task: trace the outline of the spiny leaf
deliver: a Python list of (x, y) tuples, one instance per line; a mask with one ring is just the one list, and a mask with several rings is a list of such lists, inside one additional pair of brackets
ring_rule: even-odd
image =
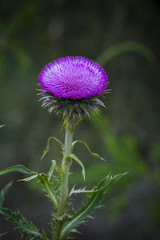
[(92, 193), (96, 192), (97, 191), (93, 189), (89, 190), (86, 190), (86, 187), (79, 189), (75, 189), (75, 187), (73, 187), (70, 192), (69, 195), (70, 196), (76, 194), (80, 194), (78, 193), (82, 194), (80, 193), (87, 193), (85, 194)]
[(71, 157), (73, 159), (81, 166), (82, 170), (82, 175), (85, 181), (85, 169), (83, 164), (80, 159), (76, 158), (78, 157), (73, 154), (70, 154), (69, 157)]
[(102, 160), (105, 160), (96, 153), (93, 153), (90, 149), (86, 142), (79, 140), (77, 140), (73, 142), (72, 145), (72, 152), (73, 150), (73, 149), (76, 143), (80, 143), (84, 144), (88, 151), (91, 155)]
[(48, 175), (47, 175), (44, 173), (39, 173), (23, 179), (18, 180), (21, 181), (29, 182), (27, 181), (29, 181), (38, 179), (40, 182), (42, 186), (44, 191), (47, 195), (47, 196), (52, 202), (56, 209), (58, 208), (58, 198), (56, 193), (53, 188), (53, 186), (49, 183), (49, 179)]
[(48, 173), (48, 179), (49, 181), (55, 169), (56, 165), (56, 161), (54, 160), (52, 160), (52, 164), (50, 169)]
[(91, 213), (99, 206), (101, 202), (107, 188), (112, 184), (120, 179), (124, 174), (120, 174), (113, 176), (109, 175), (101, 181), (99, 183), (94, 189), (95, 192), (88, 194), (88, 196), (86, 204), (81, 207), (78, 211), (78, 212), (74, 214), (70, 220), (62, 225), (62, 229), (60, 237), (60, 240), (64, 240), (72, 230), (84, 221), (84, 219), (89, 218)]
[[(52, 160), (52, 164), (50, 169), (48, 173), (48, 180), (46, 181), (49, 181), (54, 171), (56, 165), (56, 161), (54, 160)], [(38, 173), (36, 174), (35, 174), (29, 177), (22, 179), (18, 180), (20, 181), (24, 181), (27, 182), (35, 179), (39, 177), (37, 176), (41, 175)]]
[(86, 187), (79, 189), (75, 190), (75, 186), (72, 188), (69, 194), (69, 196), (74, 195), (72, 194), (86, 193), (86, 194), (99, 192), (105, 189), (107, 188), (105, 187), (110, 187), (108, 186), (114, 182), (118, 181), (120, 178), (126, 174), (128, 173), (123, 173), (125, 174), (120, 174), (113, 176), (115, 177), (110, 176), (110, 173), (107, 177), (107, 181), (108, 179), (107, 185), (104, 186), (98, 189), (94, 188), (90, 190), (86, 190)]
[(57, 138), (53, 137), (49, 137), (47, 143), (47, 145), (43, 152), (43, 154), (41, 158), (42, 160), (46, 154), (47, 154), (49, 150), (50, 140), (53, 139), (59, 143), (63, 148), (64, 146)]
[(2, 214), (5, 220), (11, 220), (16, 226), (20, 232), (24, 234), (28, 234), (30, 238), (31, 239), (36, 240), (37, 238), (39, 239), (43, 239), (43, 238), (42, 234), (38, 231), (37, 227), (31, 223), (29, 223), (27, 219), (23, 217), (19, 211), (17, 212), (11, 211), (10, 209), (6, 208), (0, 208), (0, 214)]
[(46, 174), (42, 173), (38, 175), (38, 179), (39, 179), (42, 185), (44, 190), (47, 194), (49, 198), (50, 200), (51, 198), (51, 200), (57, 210), (58, 208), (58, 198), (56, 193), (51, 185), (48, 180), (48, 176)]
[(16, 165), (11, 167), (10, 167), (0, 170), (0, 175), (2, 175), (12, 172), (18, 172), (27, 174), (31, 174), (35, 173), (24, 166), (22, 165)]
[(12, 184), (12, 182), (8, 183), (0, 192), (0, 208), (2, 206), (5, 199), (5, 197), (8, 191)]

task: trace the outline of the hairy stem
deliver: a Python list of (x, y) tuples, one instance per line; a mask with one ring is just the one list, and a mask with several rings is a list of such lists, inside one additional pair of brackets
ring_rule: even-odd
[(72, 120), (68, 118), (67, 121), (67, 123), (65, 129), (65, 140), (63, 156), (62, 165), (62, 173), (63, 173), (61, 177), (60, 196), (58, 209), (57, 213), (58, 217), (57, 224), (56, 228), (57, 228), (56, 240), (59, 240), (60, 233), (63, 216), (65, 214), (66, 210), (67, 203), (68, 197), (68, 190), (69, 172), (71, 164), (71, 159), (69, 156), (71, 153), (72, 144), (74, 128), (73, 130), (73, 124)]
[(66, 126), (65, 140), (64, 151), (62, 165), (62, 170), (63, 174), (61, 182), (60, 197), (59, 207), (58, 212), (58, 216), (61, 217), (65, 212), (65, 207), (67, 202), (68, 194), (68, 186), (69, 172), (71, 163), (71, 159), (72, 158), (68, 157), (71, 153), (72, 142), (73, 138), (73, 132), (72, 125), (70, 121), (68, 121), (68, 126)]

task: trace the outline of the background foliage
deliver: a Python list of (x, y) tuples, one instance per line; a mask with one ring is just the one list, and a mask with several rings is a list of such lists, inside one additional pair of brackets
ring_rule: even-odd
[[(109, 172), (116, 173), (128, 171), (128, 175), (121, 180), (106, 197), (104, 209), (97, 211), (95, 220), (91, 220), (86, 226), (82, 227), (83, 239), (125, 239), (159, 239), (160, 235), (159, 226), (160, 221), (159, 212), (160, 189), (159, 184), (160, 180), (159, 161), (160, 157), (159, 92), (159, 73), (158, 69), (160, 48), (159, 44), (160, 40), (159, 30), (160, 16), (160, 7), (158, 1), (138, 0), (78, 1), (69, 0), (41, 1), (18, 1), (2, 0), (0, 11), (0, 125), (6, 124), (5, 128), (0, 128), (0, 169), (17, 164), (23, 164), (34, 170), (49, 169), (51, 159), (60, 159), (60, 148), (57, 143), (53, 143), (49, 153), (41, 162), (40, 158), (49, 136), (54, 136), (63, 141), (64, 133), (59, 131), (62, 123), (57, 116), (48, 114), (46, 110), (40, 108), (36, 94), (37, 80), (38, 75), (44, 65), (50, 61), (57, 58), (70, 55), (78, 55), (102, 61), (109, 78), (112, 91), (104, 100), (109, 109), (102, 110), (102, 114), (89, 120), (84, 121), (76, 128), (75, 139), (85, 140), (93, 151), (97, 152), (105, 158), (105, 162), (92, 158), (82, 145), (74, 148), (88, 169), (86, 179), (91, 186), (104, 175)], [(48, 212), (52, 206), (40, 193), (35, 184), (29, 184), (15, 181), (24, 175), (13, 173), (0, 178), (0, 188), (14, 179), (13, 184), (5, 202), (5, 206), (22, 212), (24, 216), (29, 218), (39, 226), (46, 225), (50, 218)], [(129, 41), (142, 44), (138, 52), (133, 47), (127, 51), (115, 49), (115, 57), (106, 58), (106, 49), (110, 49), (111, 55), (113, 54), (111, 47), (124, 42), (126, 47)], [(11, 223), (7, 225), (0, 217), (0, 232), (9, 231), (9, 234), (1, 239), (20, 239), (18, 232), (14, 231)], [(73, 171), (78, 173), (71, 176), (71, 184), (81, 185), (83, 180), (81, 176), (81, 169), (75, 164)], [(148, 56), (144, 45), (148, 47), (154, 53)], [(75, 206), (79, 205), (80, 199), (75, 199)], [(78, 234), (76, 239), (82, 239)]]

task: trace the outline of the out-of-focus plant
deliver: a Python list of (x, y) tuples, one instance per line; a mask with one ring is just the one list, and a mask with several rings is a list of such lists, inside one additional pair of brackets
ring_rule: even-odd
[(128, 42), (124, 42), (116, 44), (107, 49), (98, 57), (96, 61), (103, 66), (109, 61), (115, 57), (116, 57), (121, 54), (125, 52), (134, 52), (139, 54), (145, 58), (150, 65), (151, 65), (154, 69), (157, 63), (157, 60), (154, 53), (153, 52), (149, 47), (144, 44), (138, 42), (130, 41), (126, 41)]
[[(94, 162), (88, 169), (87, 179), (89, 183), (94, 182), (95, 175), (97, 179), (100, 178), (101, 174), (107, 170), (113, 173), (118, 171), (123, 172), (128, 171), (127, 181), (121, 181), (116, 189), (114, 187), (114, 194), (109, 195), (109, 199), (107, 206), (108, 211), (109, 209), (108, 219), (113, 220), (120, 216), (126, 210), (131, 207), (130, 200), (128, 196), (132, 189), (135, 191), (135, 186), (143, 182), (147, 189), (148, 181), (154, 186), (155, 190), (155, 197), (150, 197), (149, 202), (148, 213), (149, 219), (153, 219), (150, 222), (150, 228), (156, 227), (159, 221), (159, 216), (157, 216), (155, 209), (157, 209), (159, 198), (158, 199), (159, 194), (160, 170), (159, 166), (160, 150), (160, 142), (153, 142), (148, 150), (148, 154), (144, 157), (140, 150), (138, 145), (137, 140), (134, 136), (130, 135), (120, 135), (113, 131), (113, 126), (110, 120), (105, 116), (101, 114), (100, 116), (96, 116), (90, 120), (93, 125), (97, 130), (100, 138), (106, 147), (108, 155), (107, 160), (108, 164), (100, 166)], [(76, 175), (75, 181), (79, 182), (80, 178)]]

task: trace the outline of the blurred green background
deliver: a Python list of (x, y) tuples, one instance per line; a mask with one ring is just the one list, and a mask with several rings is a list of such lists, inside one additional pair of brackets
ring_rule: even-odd
[[(63, 141), (65, 132), (60, 132), (62, 121), (54, 114), (49, 115), (46, 110), (41, 108), (38, 101), (37, 90), (38, 76), (43, 66), (51, 60), (66, 56), (82, 56), (96, 60), (103, 65), (109, 78), (111, 93), (107, 95), (104, 101), (108, 108), (102, 110), (100, 115), (84, 121), (79, 124), (76, 130), (74, 138), (86, 141), (92, 150), (105, 158), (105, 162), (93, 158), (81, 144), (75, 148), (77, 155), (85, 164), (87, 171), (86, 183), (83, 182), (79, 166), (73, 163), (72, 172), (76, 173), (71, 176), (70, 184), (80, 186), (90, 186), (109, 173), (120, 173), (128, 171), (127, 175), (108, 192), (104, 201), (104, 207), (94, 214), (95, 218), (80, 228), (82, 235), (76, 235), (75, 239), (92, 240), (102, 239), (145, 240), (160, 240), (160, 169), (160, 157), (159, 90), (160, 86), (159, 78), (160, 36), (159, 32), (160, 18), (160, 5), (158, 0), (111, 0), (105, 1), (87, 0), (75, 1), (59, 0), (51, 1), (47, 0), (21, 1), (2, 0), (0, 10), (0, 125), (6, 124), (5, 128), (0, 128), (0, 169), (17, 164), (23, 164), (32, 170), (47, 171), (52, 159), (61, 160), (60, 149), (57, 143), (51, 143), (51, 149), (47, 156), (41, 161), (42, 153), (49, 136), (54, 136)], [(13, 179), (14, 183), (5, 200), (5, 206), (15, 210), (19, 209), (25, 217), (29, 218), (40, 227), (44, 224), (47, 230), (50, 217), (51, 204), (43, 195), (36, 184), (17, 182), (24, 175), (12, 173), (8, 175), (0, 177), (0, 188)], [(13, 230), (13, 223), (7, 223), (0, 217), (0, 232), (10, 232), (2, 240), (20, 239), (19, 233)], [(79, 197), (74, 203), (77, 208), (80, 202)]]

